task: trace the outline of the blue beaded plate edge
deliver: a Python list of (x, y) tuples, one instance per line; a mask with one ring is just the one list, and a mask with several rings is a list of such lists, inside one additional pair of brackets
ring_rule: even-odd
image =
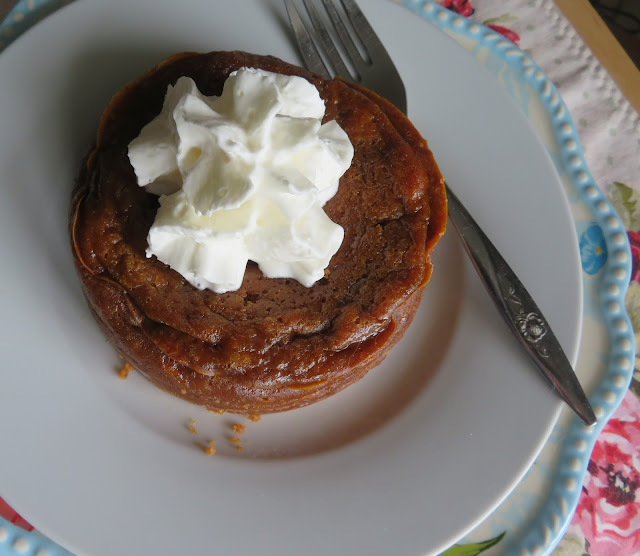
[(553, 158), (558, 171), (566, 173), (576, 194), (588, 209), (594, 222), (602, 230), (608, 255), (596, 293), (599, 303), (600, 317), (607, 331), (610, 348), (606, 358), (604, 375), (590, 396), (590, 400), (598, 417), (598, 424), (587, 428), (576, 416), (572, 419), (563, 441), (553, 478), (538, 513), (528, 523), (523, 534), (505, 547), (506, 553), (537, 554), (551, 552), (565, 533), (577, 505), (581, 489), (576, 487), (582, 484), (591, 452), (599, 433), (621, 402), (631, 381), (635, 356), (635, 340), (630, 320), (625, 310), (625, 297), (631, 273), (631, 254), (625, 229), (611, 204), (596, 184), (587, 167), (576, 129), (570, 114), (555, 85), (528, 55), (494, 31), (443, 8), (431, 0), (403, 0), (404, 5), (442, 30), (467, 38), (487, 49), (514, 69), (537, 95), (548, 116), (559, 150), (559, 156)]
[[(591, 452), (599, 433), (623, 399), (632, 378), (635, 353), (635, 340), (630, 320), (625, 311), (625, 296), (631, 273), (631, 253), (625, 230), (613, 207), (594, 181), (587, 167), (576, 129), (568, 110), (553, 83), (527, 54), (492, 30), (444, 9), (432, 0), (401, 0), (404, 6), (444, 31), (470, 40), (497, 56), (515, 70), (537, 95), (548, 116), (560, 153), (554, 160), (560, 171), (566, 173), (578, 197), (588, 209), (595, 223), (602, 230), (608, 255), (596, 293), (602, 321), (607, 330), (610, 349), (607, 357), (605, 374), (589, 397), (598, 417), (598, 425), (586, 428), (577, 418), (573, 418), (568, 428), (549, 489), (539, 511), (528, 524), (520, 538), (505, 547), (506, 551), (524, 554), (547, 554), (556, 546), (569, 524), (578, 502), (580, 491), (576, 486), (582, 484)], [(68, 551), (36, 532), (27, 532), (0, 517), (0, 547), (4, 556), (70, 556)], [(0, 26), (0, 50), (51, 12), (67, 4), (71, 0), (20, 0)]]

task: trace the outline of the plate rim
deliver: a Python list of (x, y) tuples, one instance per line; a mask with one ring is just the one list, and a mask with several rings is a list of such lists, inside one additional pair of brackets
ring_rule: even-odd
[[(600, 312), (606, 327), (609, 346), (605, 372), (589, 397), (598, 419), (597, 425), (588, 427), (573, 415), (555, 466), (553, 477), (538, 513), (529, 520), (522, 533), (502, 547), (505, 552), (519, 550), (532, 554), (541, 553), (547, 554), (558, 544), (569, 525), (578, 503), (581, 489), (575, 487), (583, 483), (591, 452), (599, 434), (622, 401), (629, 387), (633, 374), (633, 362), (635, 355), (635, 338), (625, 303), (625, 298), (631, 274), (631, 251), (626, 231), (612, 204), (596, 183), (588, 168), (576, 126), (558, 89), (536, 62), (526, 53), (490, 28), (449, 11), (432, 0), (402, 0), (404, 6), (444, 31), (473, 41), (499, 57), (520, 74), (537, 94), (549, 118), (560, 152), (560, 163), (579, 199), (585, 204), (594, 220), (603, 231), (609, 256), (603, 270), (604, 276), (596, 290)], [(583, 270), (583, 284), (586, 275)]]
[[(594, 182), (587, 168), (575, 127), (560, 96), (559, 104), (551, 105), (552, 94), (557, 92), (556, 88), (532, 60), (525, 55), (513, 52), (515, 48), (511, 43), (504, 45), (499, 35), (481, 25), (454, 14), (436, 4), (433, 0), (420, 1), (404, 0), (404, 5), (440, 28), (477, 41), (505, 59), (513, 67), (523, 71), (528, 67), (535, 68), (529, 77), (525, 73), (525, 78), (538, 89), (549, 92), (540, 97), (548, 111), (548, 115), (554, 124), (554, 131), (558, 137), (564, 140), (558, 142), (562, 149), (568, 140), (574, 140), (578, 146), (570, 155), (580, 157), (580, 165), (572, 166), (569, 174), (573, 185), (598, 222), (603, 227), (608, 227), (604, 219), (616, 214), (613, 208)], [(629, 318), (624, 307), (624, 298), (630, 273), (630, 257), (627, 255), (627, 262), (618, 262), (614, 268), (608, 269), (616, 285), (627, 284), (619, 288), (619, 295), (602, 295), (601, 309), (608, 320), (608, 329), (610, 338), (620, 338), (621, 332), (615, 327), (623, 320), (631, 331)], [(629, 383), (623, 387), (619, 387), (615, 401), (605, 401), (597, 388), (591, 398), (604, 412), (596, 428), (586, 431), (572, 425), (572, 431), (580, 438), (584, 439), (591, 448), (599, 431), (621, 401)], [(530, 541), (535, 548), (540, 546), (540, 538), (544, 539), (543, 527), (548, 527), (547, 519), (536, 523), (532, 523), (531, 540), (525, 539), (523, 546)], [(620, 375), (631, 378), (632, 372), (625, 371), (615, 359), (616, 354), (611, 352), (605, 378)], [(629, 252), (628, 241), (624, 246), (614, 243), (610, 233), (606, 238), (610, 253)], [(621, 302), (623, 315), (610, 313), (607, 305), (612, 300)], [(574, 507), (577, 503), (578, 495), (565, 490), (569, 508)], [(552, 543), (542, 543), (543, 547), (552, 548), (553, 539), (560, 540), (561, 528), (551, 528), (552, 532), (558, 532), (552, 539)], [(578, 472), (572, 472), (571, 477), (575, 479), (576, 473), (583, 478), (588, 456)], [(632, 358), (634, 347), (616, 356)], [(18, 13), (25, 0), (21, 1), (8, 16)], [(625, 278), (616, 278), (612, 273), (621, 268)], [(8, 523), (1, 525), (10, 529), (16, 527)], [(29, 22), (25, 18), (24, 23), (31, 26), (37, 21)], [(608, 207), (602, 211), (600, 203), (605, 203)], [(566, 484), (566, 477), (562, 477), (558, 482)], [(591, 187), (595, 188), (597, 194), (591, 195)], [(552, 516), (558, 510), (549, 508)], [(19, 529), (17, 534), (24, 536), (23, 530)], [(564, 107), (564, 112), (561, 116), (559, 107)], [(603, 282), (602, 289), (611, 284)], [(571, 127), (568, 133), (566, 129), (565, 123)], [(570, 457), (563, 454), (562, 461)], [(579, 175), (581, 179), (577, 180), (578, 172), (585, 172)], [(618, 219), (619, 225), (614, 227), (617, 231), (621, 224)], [(569, 516), (574, 512), (566, 512)], [(63, 5), (69, 2), (59, 2)]]

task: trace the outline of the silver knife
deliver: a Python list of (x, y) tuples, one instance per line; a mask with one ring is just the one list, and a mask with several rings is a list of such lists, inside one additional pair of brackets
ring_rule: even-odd
[(568, 359), (539, 308), (510, 267), (452, 191), (447, 186), (448, 208), (452, 221), (473, 264), (486, 288), (507, 324), (542, 374), (561, 398), (567, 403), (586, 425), (592, 426), (598, 421)]

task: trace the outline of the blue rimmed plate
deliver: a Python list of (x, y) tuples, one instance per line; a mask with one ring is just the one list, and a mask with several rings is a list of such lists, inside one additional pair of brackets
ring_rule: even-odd
[[(0, 192), (1, 255), (13, 265), (4, 272), (1, 320), (7, 372), (0, 376), (0, 434), (7, 456), (0, 461), (0, 494), (44, 533), (74, 551), (93, 554), (206, 552), (214, 549), (225, 554), (257, 552), (322, 554), (340, 552), (376, 554), (438, 553), (485, 519), (516, 486), (544, 445), (560, 411), (560, 403), (522, 357), (487, 298), (451, 232), (438, 248), (436, 272), (414, 325), (386, 362), (358, 385), (314, 407), (253, 422), (210, 414), (160, 393), (134, 374), (125, 383), (114, 378), (117, 360), (88, 316), (71, 263), (65, 231), (68, 196), (78, 163), (91, 140), (102, 107), (120, 86), (165, 56), (180, 50), (244, 49), (297, 61), (296, 50), (287, 38), (281, 2), (190, 0), (175, 6), (160, 6), (152, 0), (105, 2), (87, 1), (60, 10), (11, 46), (0, 56), (0, 164), (7, 182)], [(573, 361), (578, 357), (581, 335), (588, 335), (589, 347), (631, 337), (622, 302), (630, 261), (622, 227), (589, 176), (568, 114), (552, 85), (530, 61), (509, 44), (429, 3), (409, 6), (464, 39), (476, 57), (399, 5), (378, 1), (363, 6), (399, 66), (408, 89), (410, 117), (427, 138), (448, 180), (533, 293)], [(585, 357), (606, 354), (610, 368), (597, 374), (582, 373), (605, 420), (626, 387), (632, 348), (619, 343)], [(607, 248), (608, 262), (584, 283), (579, 238)], [(578, 490), (563, 489), (564, 512), (546, 511), (538, 516), (550, 520), (548, 547), (565, 523)], [(184, 425), (195, 418), (199, 441), (218, 438), (219, 454), (210, 459), (202, 454)], [(233, 422), (249, 424), (241, 458), (225, 439)], [(577, 471), (558, 479), (565, 488), (581, 479), (593, 431), (587, 431)], [(510, 72), (519, 77), (509, 94), (501, 83)], [(608, 303), (592, 312), (589, 301), (594, 294)], [(506, 61), (496, 81), (490, 61)], [(13, 545), (13, 532), (6, 528), (5, 546)], [(552, 130), (540, 139), (537, 123)]]

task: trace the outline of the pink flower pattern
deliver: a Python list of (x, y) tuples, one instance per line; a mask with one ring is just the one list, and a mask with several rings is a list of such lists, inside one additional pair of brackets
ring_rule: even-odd
[(635, 281), (640, 283), (640, 233), (636, 231), (628, 231), (627, 233), (630, 245), (631, 252), (632, 256), (632, 275), (631, 280)]
[(571, 524), (571, 529), (582, 534), (585, 539), (585, 548), (588, 554), (600, 556), (628, 556), (640, 554), (640, 502), (638, 489), (640, 485), (640, 455), (638, 449), (640, 445), (640, 402), (633, 392), (628, 391), (617, 411), (605, 426), (598, 438), (589, 462), (581, 497)]
[[(475, 10), (470, 0), (440, 0), (439, 2), (441, 6), (450, 10), (458, 14), (468, 18), (474, 14)], [(516, 45), (519, 45), (520, 36), (514, 31), (504, 26), (486, 22), (487, 26), (505, 37)]]
[(441, 0), (440, 3), (443, 7), (448, 9), (452, 11), (465, 17), (470, 17), (474, 13), (474, 9), (471, 4), (471, 0)]
[(16, 512), (0, 497), (0, 516), (10, 522), (28, 531), (32, 531), (34, 528)]
[(488, 24), (487, 26), (503, 36), (518, 46), (519, 45), (520, 37), (516, 32), (503, 26), (499, 25), (492, 24)]

